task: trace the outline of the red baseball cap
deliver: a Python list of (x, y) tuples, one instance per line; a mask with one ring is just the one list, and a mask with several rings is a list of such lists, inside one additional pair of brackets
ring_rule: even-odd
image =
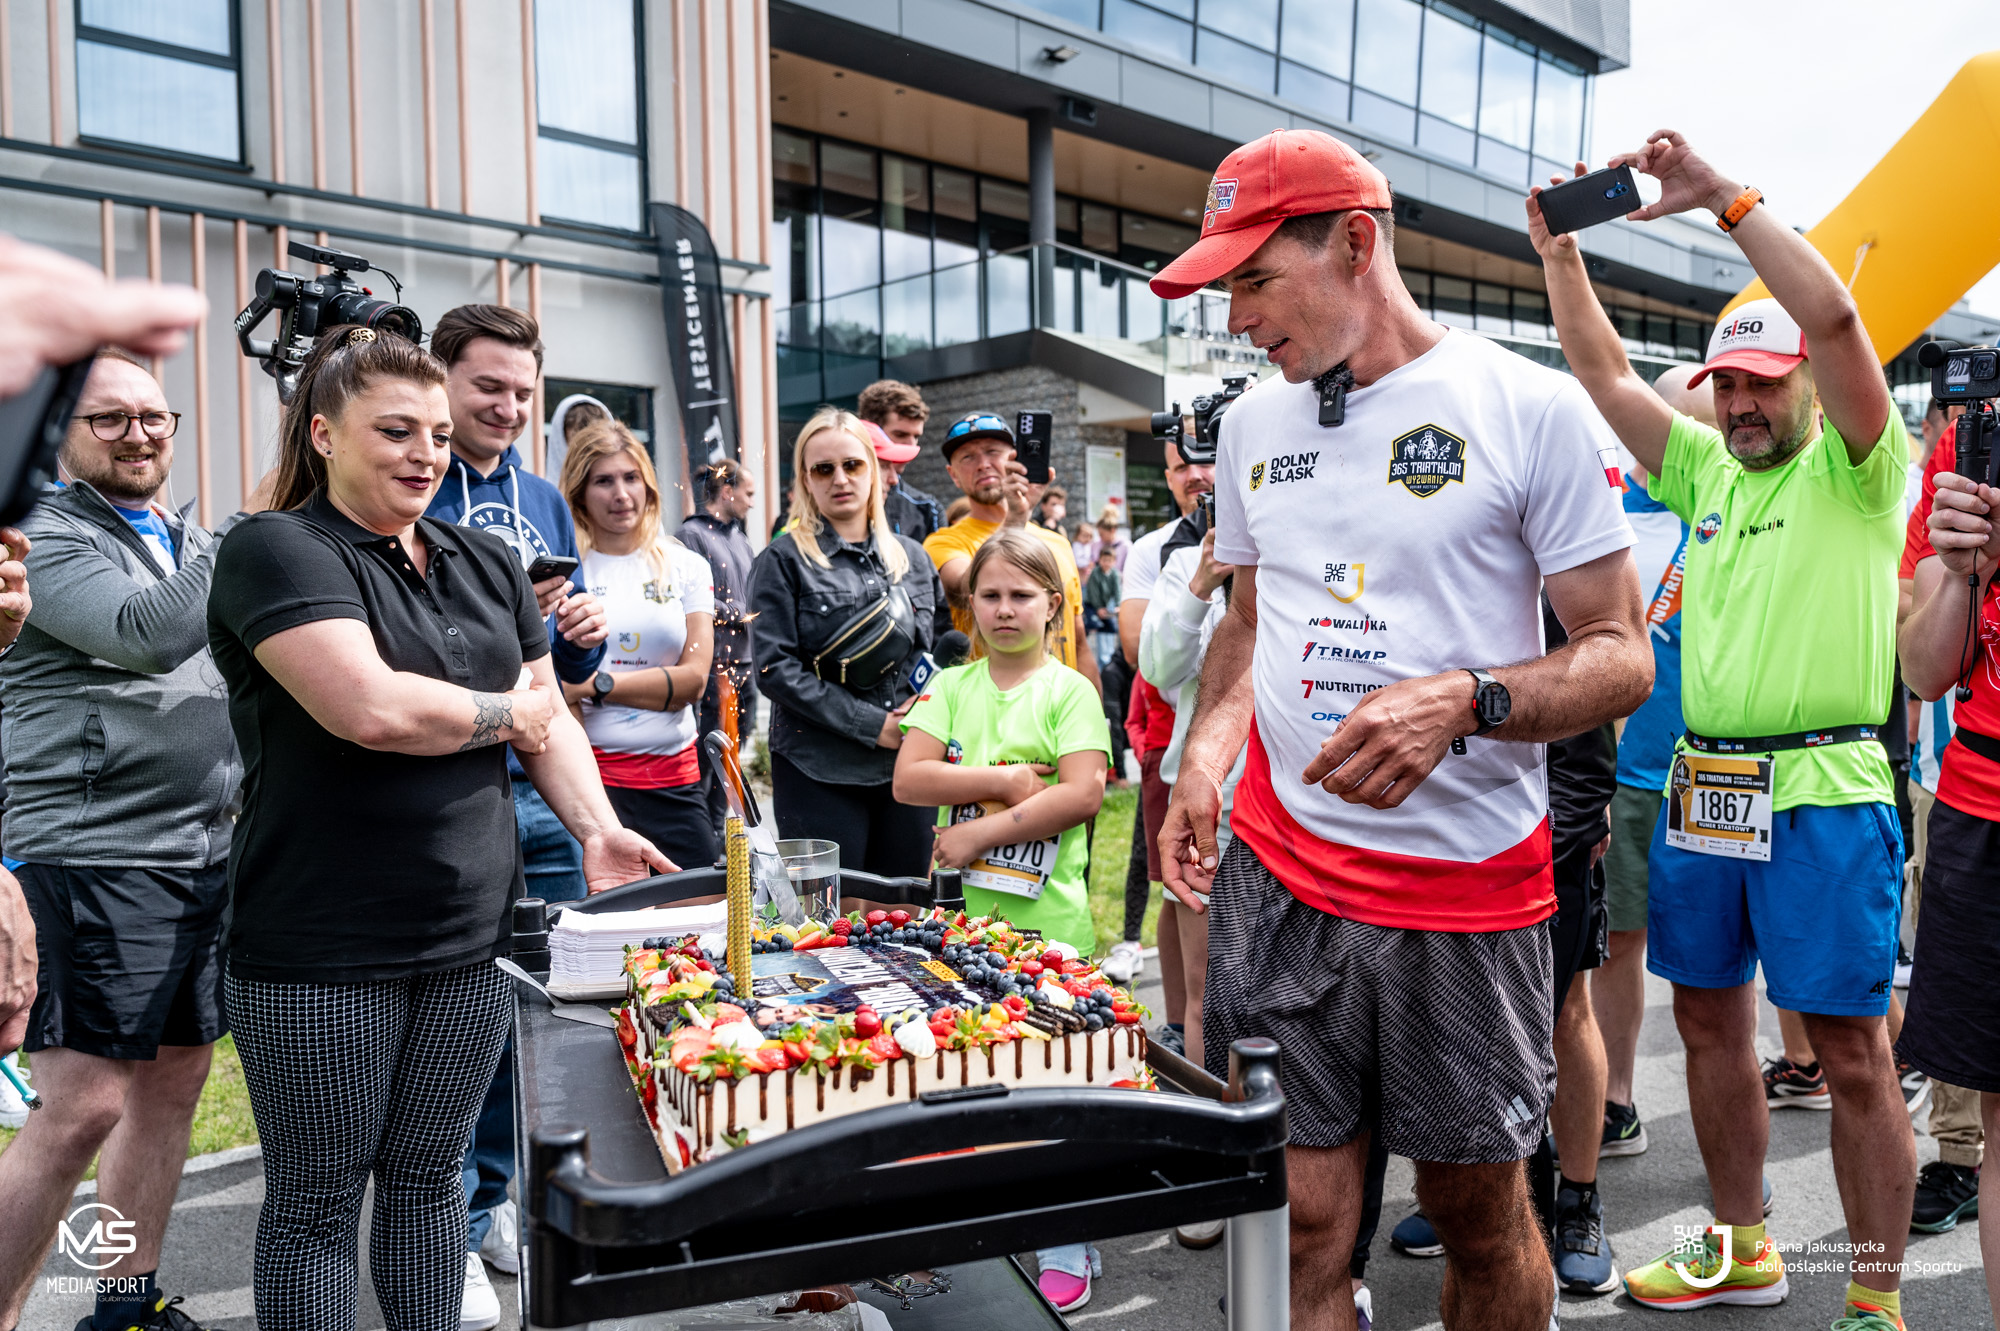
[(1387, 209), (1393, 205), (1390, 184), (1381, 171), (1346, 144), (1323, 131), (1279, 130), (1230, 152), (1218, 168), (1209, 186), (1199, 241), (1151, 279), (1153, 293), (1168, 299), (1185, 297), (1221, 277), (1249, 258), (1288, 217), (1354, 209)]
[(878, 423), (862, 421), (868, 433), (875, 453), (879, 460), (896, 465), (901, 465), (915, 458), (920, 451), (920, 446), (916, 444), (897, 444)]
[(1774, 298), (1764, 298), (1742, 304), (1718, 322), (1711, 335), (1706, 363), (1687, 382), (1690, 389), (1700, 384), (1716, 369), (1738, 369), (1757, 376), (1776, 379), (1790, 373), (1808, 358), (1806, 339), (1800, 327)]

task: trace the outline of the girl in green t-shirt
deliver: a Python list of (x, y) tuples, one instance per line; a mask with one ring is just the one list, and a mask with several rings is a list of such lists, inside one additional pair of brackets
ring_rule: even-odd
[(1084, 676), (1048, 656), (1050, 634), (1073, 610), (1064, 603), (1062, 571), (1046, 542), (1005, 527), (984, 542), (971, 560), (967, 585), (982, 658), (938, 674), (908, 710), (894, 778), (895, 797), (904, 803), (941, 806), (936, 863), (963, 871), (969, 914), (995, 914), (1091, 956), (1097, 943), (1087, 897), (1087, 848), (1083, 827), (1102, 805), (1110, 740), (1100, 698)]

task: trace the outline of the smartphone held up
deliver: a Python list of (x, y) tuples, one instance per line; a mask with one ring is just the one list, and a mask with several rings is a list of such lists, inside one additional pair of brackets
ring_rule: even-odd
[(1568, 234), (1624, 216), (1644, 206), (1629, 166), (1618, 166), (1588, 173), (1566, 182), (1543, 189), (1537, 197), (1542, 217), (1551, 235)]

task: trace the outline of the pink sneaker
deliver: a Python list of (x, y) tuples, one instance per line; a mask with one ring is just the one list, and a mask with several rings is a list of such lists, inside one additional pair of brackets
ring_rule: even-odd
[(1091, 1288), (1088, 1275), (1080, 1278), (1062, 1271), (1044, 1270), (1038, 1278), (1038, 1287), (1042, 1295), (1060, 1312), (1067, 1313), (1088, 1304)]

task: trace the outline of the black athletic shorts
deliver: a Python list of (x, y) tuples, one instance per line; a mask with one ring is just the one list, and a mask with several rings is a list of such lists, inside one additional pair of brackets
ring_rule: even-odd
[(1897, 1051), (1916, 1068), (1949, 1085), (2000, 1094), (2000, 933), (2000, 824), (1968, 814), (1937, 800), (1930, 811), (1912, 977)]
[(31, 1054), (53, 1046), (113, 1059), (152, 1060), (159, 1046), (201, 1046), (217, 1040), (227, 1029), (222, 989), (224, 940), (228, 913), (227, 861), (200, 870), (82, 867), (26, 863), (17, 872), (37, 930), (38, 988), (23, 1049)]
[(1549, 920), (1554, 967), (1553, 1008), (1559, 1014), (1574, 977), (1581, 972), (1602, 966), (1608, 954), (1609, 925), (1605, 869), (1601, 860), (1594, 866), (1590, 861), (1591, 844), (1573, 846), (1553, 864), (1558, 913)]
[(1368, 1127), (1390, 1152), (1417, 1160), (1447, 1163), (1501, 1163), (1527, 1158), (1540, 1142), (1554, 1084), (1551, 929), (1544, 923), (1501, 932), (1459, 933), (1389, 928), (1338, 917), (1301, 903), (1238, 838), (1225, 852), (1211, 893), (1209, 958), (1202, 1019), (1207, 1070), (1225, 1077), (1230, 1042), (1255, 1035), (1277, 1039), (1293, 1145), (1339, 1147)]

